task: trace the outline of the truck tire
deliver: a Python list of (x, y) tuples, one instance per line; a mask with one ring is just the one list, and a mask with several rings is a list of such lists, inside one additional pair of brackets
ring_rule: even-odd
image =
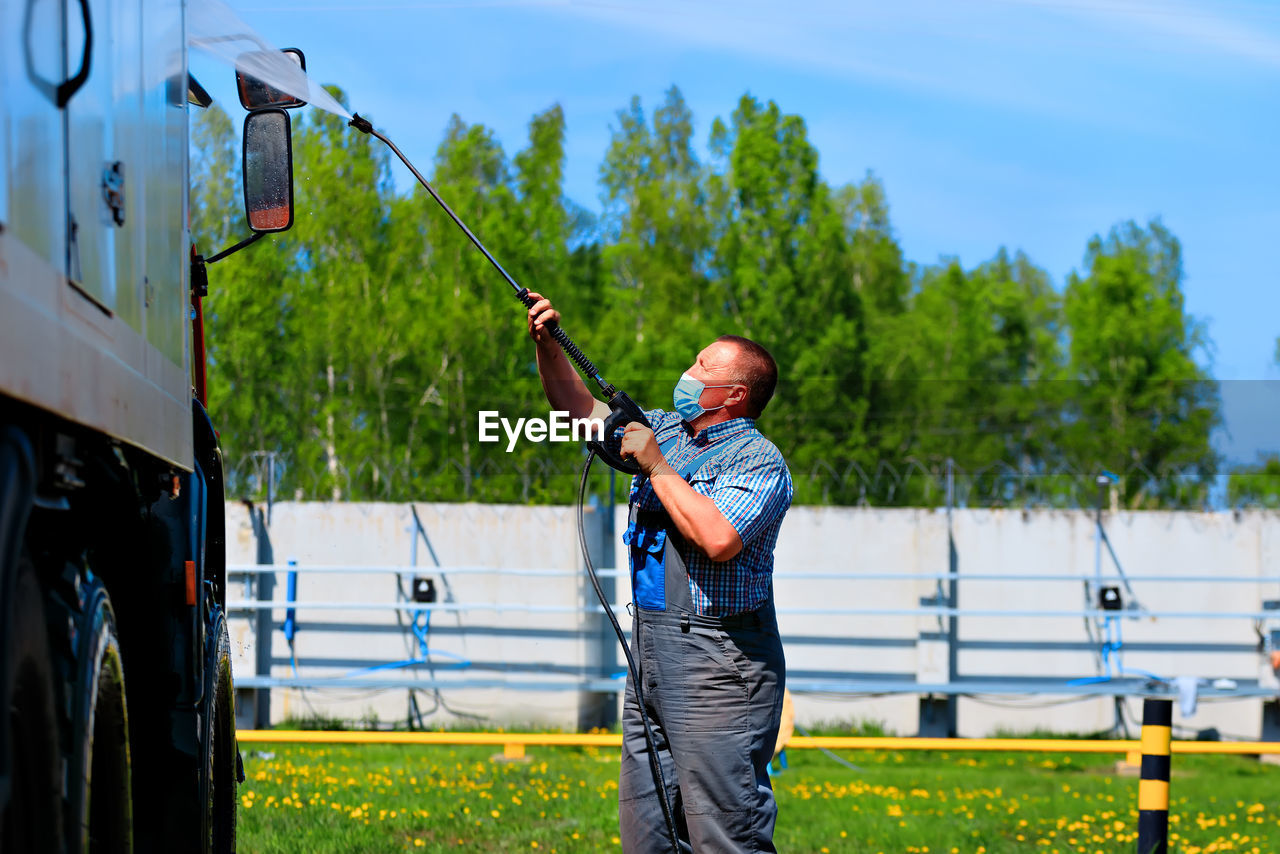
[(82, 609), (79, 624), (71, 763), (68, 772), (69, 823), (70, 851), (97, 854), (127, 854), (132, 851), (131, 770), (128, 736), (128, 720), (123, 665), (113, 612), (106, 590), (96, 578), (81, 584)]
[(229, 637), (224, 618), (219, 613), (213, 622), (211, 657), (206, 662), (206, 736), (204, 744), (204, 771), (203, 778), (206, 851), (212, 854), (233, 854), (236, 850), (236, 820), (238, 797), (237, 745), (235, 735), (235, 715)]
[(6, 852), (54, 852), (63, 850), (61, 779), (57, 771), (61, 766), (58, 742), (59, 723), (55, 702), (55, 684), (43, 599), (33, 566), (24, 556), (16, 564), (10, 601), (0, 603), (6, 607), (2, 654), (6, 657), (4, 695), (10, 699), (2, 723), (8, 729), (10, 794), (0, 819), (0, 849)]

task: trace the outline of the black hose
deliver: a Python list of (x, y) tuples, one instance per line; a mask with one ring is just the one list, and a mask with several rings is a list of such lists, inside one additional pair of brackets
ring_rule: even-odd
[(601, 586), (592, 561), (585, 535), (584, 505), (589, 472), (596, 455), (595, 450), (590, 450), (582, 470), (577, 507), (578, 532), (580, 545), (591, 583), (616, 633), (624, 653), (635, 692), (645, 734), (651, 770), (674, 854), (681, 854), (671, 805), (668, 799), (664, 776), (657, 755), (655, 740), (646, 710), (639, 670), (614, 612)]

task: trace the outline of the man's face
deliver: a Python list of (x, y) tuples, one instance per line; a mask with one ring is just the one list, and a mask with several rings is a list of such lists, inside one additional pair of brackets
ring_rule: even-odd
[(701, 395), (700, 404), (705, 408), (714, 408), (725, 404), (726, 398), (732, 395), (739, 397), (744, 396), (745, 388), (741, 385), (716, 388), (709, 387), (731, 383), (734, 379), (733, 363), (737, 356), (737, 345), (729, 342), (713, 342), (698, 354), (693, 365), (686, 370), (688, 374), (708, 386)]

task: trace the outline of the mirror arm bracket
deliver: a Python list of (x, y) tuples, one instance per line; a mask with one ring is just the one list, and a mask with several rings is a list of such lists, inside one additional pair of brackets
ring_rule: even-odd
[(256, 232), (248, 237), (208, 258), (201, 256), (197, 256), (198, 261), (202, 264), (210, 264), (215, 263), (240, 250), (250, 245), (265, 236), (267, 232)]
[(248, 246), (265, 236), (266, 232), (256, 232), (246, 238), (208, 258), (197, 254), (193, 256), (191, 267), (191, 290), (197, 296), (203, 298), (208, 295), (208, 282), (207, 265), (219, 261)]

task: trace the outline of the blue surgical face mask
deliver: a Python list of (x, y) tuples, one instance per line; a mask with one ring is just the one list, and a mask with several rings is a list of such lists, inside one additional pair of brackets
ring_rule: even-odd
[(673, 394), (674, 407), (683, 420), (690, 423), (702, 414), (723, 408), (723, 405), (707, 409), (701, 406), (700, 401), (703, 391), (708, 388), (730, 387), (735, 384), (707, 385), (685, 372), (676, 385)]

